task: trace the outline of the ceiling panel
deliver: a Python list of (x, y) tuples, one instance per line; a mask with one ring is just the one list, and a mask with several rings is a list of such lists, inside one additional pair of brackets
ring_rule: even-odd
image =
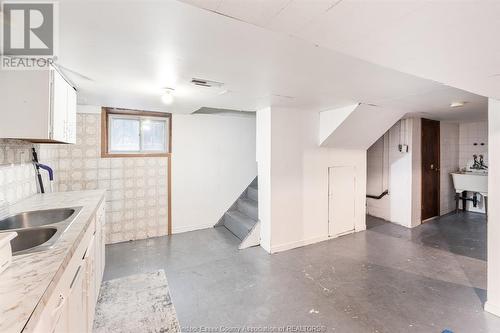
[(407, 15), (421, 6), (423, 6), (424, 2), (415, 0), (401, 1), (352, 1), (344, 0), (330, 10), (326, 12), (318, 18), (312, 21), (300, 31), (297, 32), (297, 36), (323, 46), (334, 47), (348, 43), (364, 43), (366, 39), (377, 31), (390, 24)]
[[(134, 1), (108, 2), (65, 0), (60, 2), (60, 64), (84, 76), (69, 74), (79, 89), (80, 103), (184, 113), (189, 113), (203, 107), (245, 110), (251, 111), (271, 105), (287, 106), (318, 111), (358, 102), (383, 104), (398, 100), (398, 105), (411, 111), (419, 100), (405, 100), (401, 98), (442, 90), (443, 86), (435, 82), (422, 79), (343, 54), (288, 35), (271, 31), (177, 1)], [(223, 89), (206, 91), (189, 83), (192, 77), (224, 82)], [(175, 87), (175, 102), (169, 107), (160, 102), (161, 87)], [(281, 6), (274, 1), (273, 5), (264, 4), (258, 9), (271, 12)], [(467, 93), (456, 90), (457, 95)]]
[(216, 11), (217, 12), (255, 25), (262, 26), (269, 24), (275, 16), (279, 14), (282, 10), (288, 6), (291, 1), (289, 0), (223, 0)]
[(330, 9), (340, 1), (338, 0), (292, 0), (290, 4), (284, 9), (271, 21), (264, 27), (289, 33), (294, 33), (299, 31)]

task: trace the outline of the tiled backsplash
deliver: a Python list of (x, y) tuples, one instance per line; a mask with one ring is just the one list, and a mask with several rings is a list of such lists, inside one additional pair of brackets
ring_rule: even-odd
[(8, 214), (7, 205), (15, 203), (36, 193), (37, 191), (34, 166), (31, 163), (31, 150), (33, 144), (15, 140), (6, 140), (0, 139), (0, 218)]
[(54, 170), (54, 189), (58, 191), (101, 189), (107, 189), (106, 202), (107, 215), (106, 220), (106, 229), (107, 243), (113, 243), (131, 240), (143, 239), (167, 234), (168, 219), (167, 214), (168, 208), (167, 177), (168, 157), (100, 158), (100, 114), (79, 114), (77, 116), (77, 143), (73, 145), (41, 145), (39, 155), (41, 162), (50, 165)]

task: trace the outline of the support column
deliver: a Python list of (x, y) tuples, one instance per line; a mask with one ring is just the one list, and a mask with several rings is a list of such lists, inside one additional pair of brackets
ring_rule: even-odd
[(500, 110), (500, 101), (489, 98), (488, 109), (488, 159), (489, 163), (488, 184), (488, 202), (493, 203), (489, 209), (488, 214), (487, 259), (487, 267), (488, 271), (487, 282), (487, 301), (485, 305), (485, 310), (500, 317), (500, 206), (497, 204), (500, 200)]
[(260, 244), (267, 252), (271, 253), (271, 110), (269, 107), (256, 112), (256, 156), (258, 171), (258, 184), (259, 192), (258, 196), (259, 220), (261, 224), (260, 229)]

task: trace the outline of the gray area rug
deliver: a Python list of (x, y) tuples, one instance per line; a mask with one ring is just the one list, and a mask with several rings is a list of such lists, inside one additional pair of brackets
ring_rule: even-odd
[(133, 275), (103, 282), (100, 293), (99, 299), (97, 304), (93, 330), (94, 333), (139, 332), (180, 332), (179, 324), (174, 307), (171, 301), (168, 285), (165, 273), (162, 269), (157, 272)]

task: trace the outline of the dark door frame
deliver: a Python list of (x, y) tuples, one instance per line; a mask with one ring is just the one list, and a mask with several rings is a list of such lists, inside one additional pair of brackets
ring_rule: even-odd
[[(440, 165), (441, 161), (440, 142), (440, 122), (438, 121), (422, 118), (421, 121), (421, 222), (423, 222), (434, 217), (438, 217), (440, 212), (440, 196), (441, 192), (440, 185)], [(435, 216), (426, 217), (424, 218), (424, 196), (425, 191), (424, 184), (424, 168), (426, 167), (424, 164), (424, 158), (423, 139), (424, 134), (423, 131), (424, 123), (431, 124), (437, 124), (438, 131), (437, 136), (437, 144), (435, 147), (437, 152), (438, 158), (436, 170), (437, 174), (437, 190), (438, 194), (436, 198), (436, 203), (437, 211)]]

